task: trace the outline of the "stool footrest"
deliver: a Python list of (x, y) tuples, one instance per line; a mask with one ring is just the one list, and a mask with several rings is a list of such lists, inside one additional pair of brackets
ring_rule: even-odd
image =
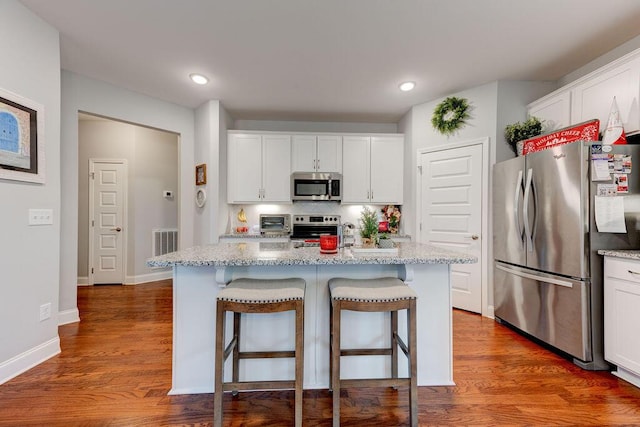
[(385, 387), (410, 386), (410, 378), (381, 378), (377, 379), (373, 378), (368, 378), (366, 379), (340, 379), (340, 388), (359, 387)]
[(238, 352), (238, 359), (246, 359), (267, 358), (291, 358), (295, 357), (295, 351), (263, 351), (259, 352)]
[(289, 389), (295, 389), (295, 380), (276, 380), (274, 381), (250, 381), (232, 382), (228, 382), (223, 384), (223, 391), (257, 390)]
[(383, 348), (381, 349), (343, 349), (339, 352), (341, 356), (353, 356), (366, 355), (370, 356), (381, 355), (392, 355), (392, 348)]

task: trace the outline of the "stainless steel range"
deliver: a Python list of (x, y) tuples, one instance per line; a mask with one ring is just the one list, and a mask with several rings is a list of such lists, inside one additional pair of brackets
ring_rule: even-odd
[(310, 241), (307, 243), (316, 243), (321, 234), (325, 234), (338, 235), (338, 229), (340, 226), (340, 215), (326, 214), (324, 215), (293, 215), (292, 226), (292, 233), (290, 237), (293, 240)]

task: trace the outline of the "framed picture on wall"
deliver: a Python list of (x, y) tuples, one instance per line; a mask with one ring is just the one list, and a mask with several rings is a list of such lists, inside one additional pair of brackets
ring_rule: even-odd
[(200, 165), (196, 165), (195, 173), (196, 181), (196, 185), (202, 185), (206, 184), (206, 164), (198, 164)]
[(44, 120), (44, 109), (42, 105), (16, 94), (0, 89), (0, 179), (41, 183), (45, 183), (45, 161), (43, 124)]

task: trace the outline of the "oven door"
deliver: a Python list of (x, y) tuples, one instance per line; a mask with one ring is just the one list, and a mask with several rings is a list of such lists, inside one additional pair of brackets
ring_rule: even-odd
[(293, 224), (293, 232), (291, 236), (292, 239), (319, 239), (321, 234), (326, 234), (337, 235), (338, 225), (299, 225)]

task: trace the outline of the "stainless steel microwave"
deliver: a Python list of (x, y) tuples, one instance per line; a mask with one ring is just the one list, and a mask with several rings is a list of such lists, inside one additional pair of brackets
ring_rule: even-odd
[(293, 201), (341, 201), (341, 185), (342, 175), (338, 173), (305, 173), (299, 172), (291, 174), (291, 197)]

